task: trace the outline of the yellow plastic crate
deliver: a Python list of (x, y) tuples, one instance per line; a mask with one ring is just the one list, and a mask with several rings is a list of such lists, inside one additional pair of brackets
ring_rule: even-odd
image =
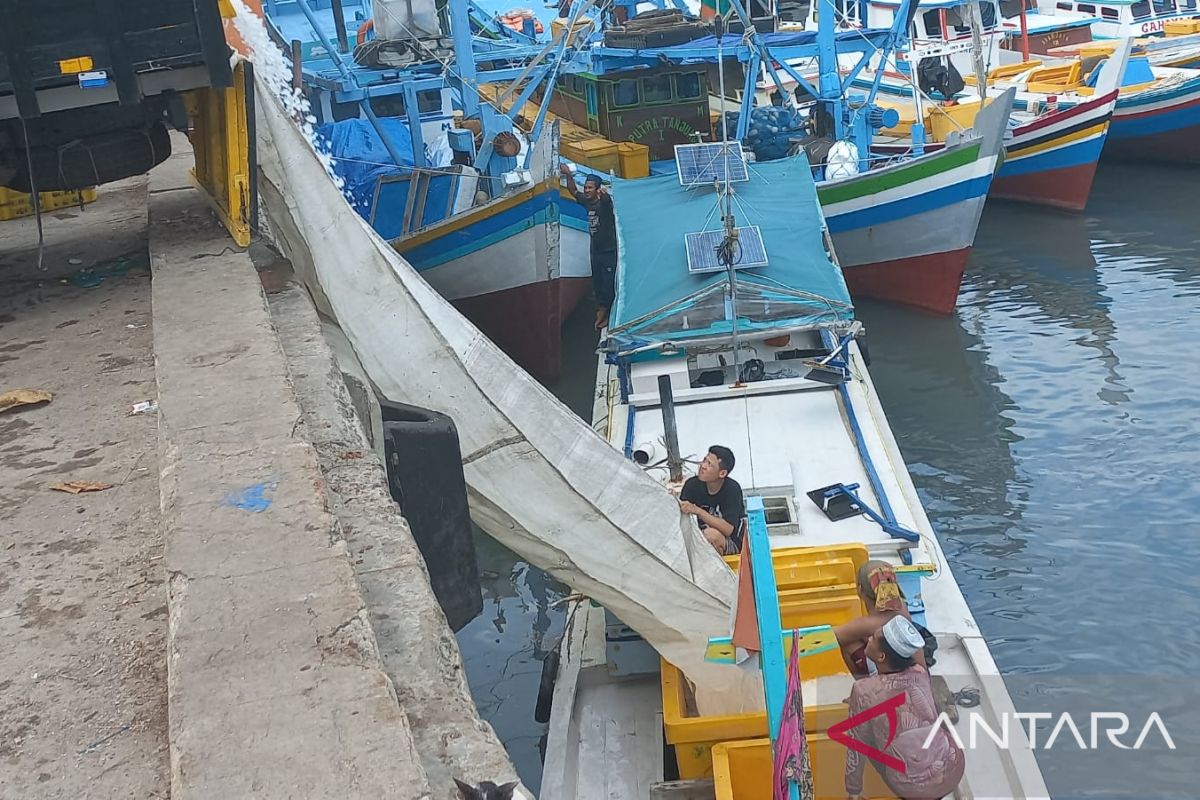
[(944, 142), (950, 133), (964, 130), (973, 126), (976, 117), (981, 107), (980, 102), (976, 101), (947, 106), (941, 105), (929, 107), (926, 117), (926, 124), (930, 137), (933, 141)]
[[(725, 741), (751, 740), (767, 734), (766, 712), (707, 717), (690, 716), (686, 704), (689, 691), (680, 671), (664, 661), (662, 667), (663, 710), (667, 741), (674, 747), (680, 778), (684, 780), (699, 780), (714, 777), (714, 747)], [(842, 703), (805, 706), (806, 731), (822, 731), (847, 718), (847, 706)]]
[[(849, 559), (852, 565), (852, 570), (847, 581), (840, 572), (831, 573), (829, 583), (853, 582), (857, 580), (857, 571), (870, 560), (865, 544), (847, 544), (815, 547), (780, 548), (772, 551), (772, 561), (776, 577), (777, 589), (803, 588), (811, 583), (805, 583), (814, 563)], [(725, 556), (725, 562), (736, 572), (739, 564), (739, 555)]]
[[(693, 711), (688, 684), (680, 669), (663, 660), (660, 674), (665, 734), (668, 743), (674, 746), (681, 779), (701, 779), (711, 776), (712, 764), (710, 750), (719, 742), (767, 735), (766, 711), (716, 716), (699, 716)], [(785, 628), (797, 628), (826, 624), (836, 626), (865, 614), (862, 603), (855, 590), (851, 587), (840, 595), (792, 602), (781, 602), (781, 616)], [(827, 676), (848, 674), (839, 649), (804, 658), (801, 672), (805, 680)], [(808, 707), (805, 714), (814, 714), (808, 726), (813, 730), (824, 730), (833, 722), (846, 717), (845, 705), (839, 703)]]
[[(761, 800), (772, 797), (772, 784), (773, 776), (770, 739), (756, 739), (745, 741), (720, 743), (712, 748), (713, 772), (716, 800)], [(814, 797), (818, 800), (845, 800), (844, 775), (847, 750), (839, 743), (820, 733), (814, 733), (810, 725), (806, 731), (814, 784)], [(896, 798), (874, 768), (868, 764), (864, 770), (864, 797), (881, 799)]]
[[(567, 43), (572, 44), (574, 39), (578, 36), (581, 30), (589, 29), (595, 25), (594, 21), (589, 18), (580, 19), (571, 26)], [(551, 23), (551, 32), (552, 38), (556, 39), (562, 34), (567, 34), (568, 28), (568, 23), (561, 18), (555, 18)]]
[(648, 177), (650, 173), (650, 150), (648, 146), (630, 142), (622, 142), (617, 145), (620, 168), (619, 172), (620, 176), (627, 179)]
[(1200, 32), (1200, 20), (1196, 19), (1182, 19), (1178, 20), (1171, 20), (1164, 23), (1164, 33), (1168, 36), (1175, 36), (1188, 35)]
[(617, 174), (619, 167), (619, 152), (617, 144), (601, 138), (593, 138), (588, 140), (564, 142), (560, 142), (560, 151), (563, 156), (577, 164), (584, 165), (604, 175)]
[[(93, 202), (97, 199), (97, 190), (93, 187), (76, 192), (40, 192), (40, 205), (43, 213)], [(0, 220), (9, 220), (31, 216), (35, 213), (32, 195), (0, 188)]]

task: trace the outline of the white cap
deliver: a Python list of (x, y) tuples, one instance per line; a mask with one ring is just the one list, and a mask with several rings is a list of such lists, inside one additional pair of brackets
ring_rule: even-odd
[(919, 650), (923, 648), (925, 643), (924, 639), (913, 624), (906, 618), (898, 615), (894, 617), (883, 626), (882, 633), (889, 646), (901, 657), (910, 658)]

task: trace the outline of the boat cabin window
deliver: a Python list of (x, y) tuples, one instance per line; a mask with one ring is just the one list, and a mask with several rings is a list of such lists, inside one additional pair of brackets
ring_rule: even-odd
[(967, 8), (962, 6), (951, 8), (946, 10), (946, 21), (948, 26), (951, 27), (956, 35), (965, 35), (970, 33), (970, 28), (967, 17)]
[(681, 100), (691, 100), (700, 99), (703, 94), (703, 87), (700, 73), (692, 73), (688, 74), (678, 74), (674, 76), (676, 97)]
[(1115, 8), (1105, 7), (1101, 7), (1101, 17), (1104, 19), (1119, 20), (1120, 17), (1119, 10)]
[(999, 7), (1001, 15), (1006, 19), (1014, 19), (1020, 16), (1022, 4), (1027, 12), (1034, 13), (1037, 11), (1037, 0), (1000, 0)]
[(1180, 0), (1179, 5), (1180, 11), (1193, 12), (1197, 9), (1197, 4), (1196, 0)]
[(369, 101), (372, 110), (377, 116), (384, 117), (404, 117), (406, 114), (406, 106), (403, 94), (386, 95), (370, 96)]
[(926, 38), (938, 38), (942, 36), (942, 32), (940, 20), (940, 14), (938, 10), (933, 10), (922, 13), (922, 17), (924, 25)]
[[(377, 115), (383, 117), (404, 117), (407, 113), (404, 95), (399, 93), (384, 95), (372, 95), (369, 100), (372, 110)], [(442, 104), (441, 91), (436, 89), (417, 92), (418, 110), (419, 114), (435, 114), (442, 111)], [(346, 118), (354, 118), (359, 115), (356, 111)], [(357, 109), (357, 104), (350, 104)]]
[(1058, 2), (1055, 7), (1060, 10), (1069, 11), (1073, 10), (1073, 4), (1069, 2)]
[(562, 84), (562, 90), (569, 94), (579, 97), (581, 97), (584, 91), (583, 86), (584, 80), (575, 75), (568, 75), (564, 77)]
[(1096, 12), (1096, 8), (1094, 5), (1086, 4), (1078, 4), (1076, 8), (1079, 12), (1094, 15)]
[(641, 79), (642, 101), (647, 104), (666, 103), (672, 100), (672, 83), (670, 75), (661, 75)]
[(982, 24), (985, 30), (995, 27), (997, 20), (996, 6), (990, 2), (980, 2), (980, 11)]
[(639, 104), (638, 81), (634, 79), (617, 80), (611, 84), (612, 101), (613, 107), (624, 107), (635, 106)]
[(1133, 3), (1131, 7), (1132, 14), (1135, 19), (1151, 15), (1150, 14), (1150, 4), (1149, 0), (1138, 0), (1138, 2)]
[(1153, 6), (1155, 14), (1159, 16), (1172, 15), (1176, 13), (1174, 0), (1153, 0)]

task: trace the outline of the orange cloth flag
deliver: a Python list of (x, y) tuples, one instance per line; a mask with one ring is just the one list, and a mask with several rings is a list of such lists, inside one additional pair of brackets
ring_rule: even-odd
[(738, 574), (738, 585), (734, 611), (734, 621), (731, 639), (732, 644), (753, 654), (761, 652), (761, 643), (753, 581), (750, 553), (750, 536), (745, 534), (739, 559)]

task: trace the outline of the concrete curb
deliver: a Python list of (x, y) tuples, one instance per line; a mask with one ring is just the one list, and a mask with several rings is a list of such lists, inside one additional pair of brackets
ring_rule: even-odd
[(326, 342), (311, 298), (301, 285), (293, 283), (268, 298), (303, 416), (301, 430), (316, 450), (330, 490), (333, 509), (339, 519), (378, 640), (384, 664), (394, 684), (399, 701), (412, 726), (416, 746), (436, 800), (459, 800), (452, 778), (474, 783), (486, 780), (500, 784), (518, 778), (506, 752), (490, 725), (480, 719), (466, 680), (458, 644), (431, 589), (423, 557), (387, 488), (386, 472), (366, 438), (334, 354)]
[(232, 252), (227, 236), (185, 175), (192, 154), (176, 140), (179, 154), (151, 175), (150, 222), (155, 350), (159, 397), (162, 523), (169, 580), (168, 689), (172, 798), (429, 798), (429, 790), (406, 719), (383, 667), (357, 582), (327, 505), (325, 486), (313, 448), (294, 434), (301, 415), (255, 270), (246, 254)]

